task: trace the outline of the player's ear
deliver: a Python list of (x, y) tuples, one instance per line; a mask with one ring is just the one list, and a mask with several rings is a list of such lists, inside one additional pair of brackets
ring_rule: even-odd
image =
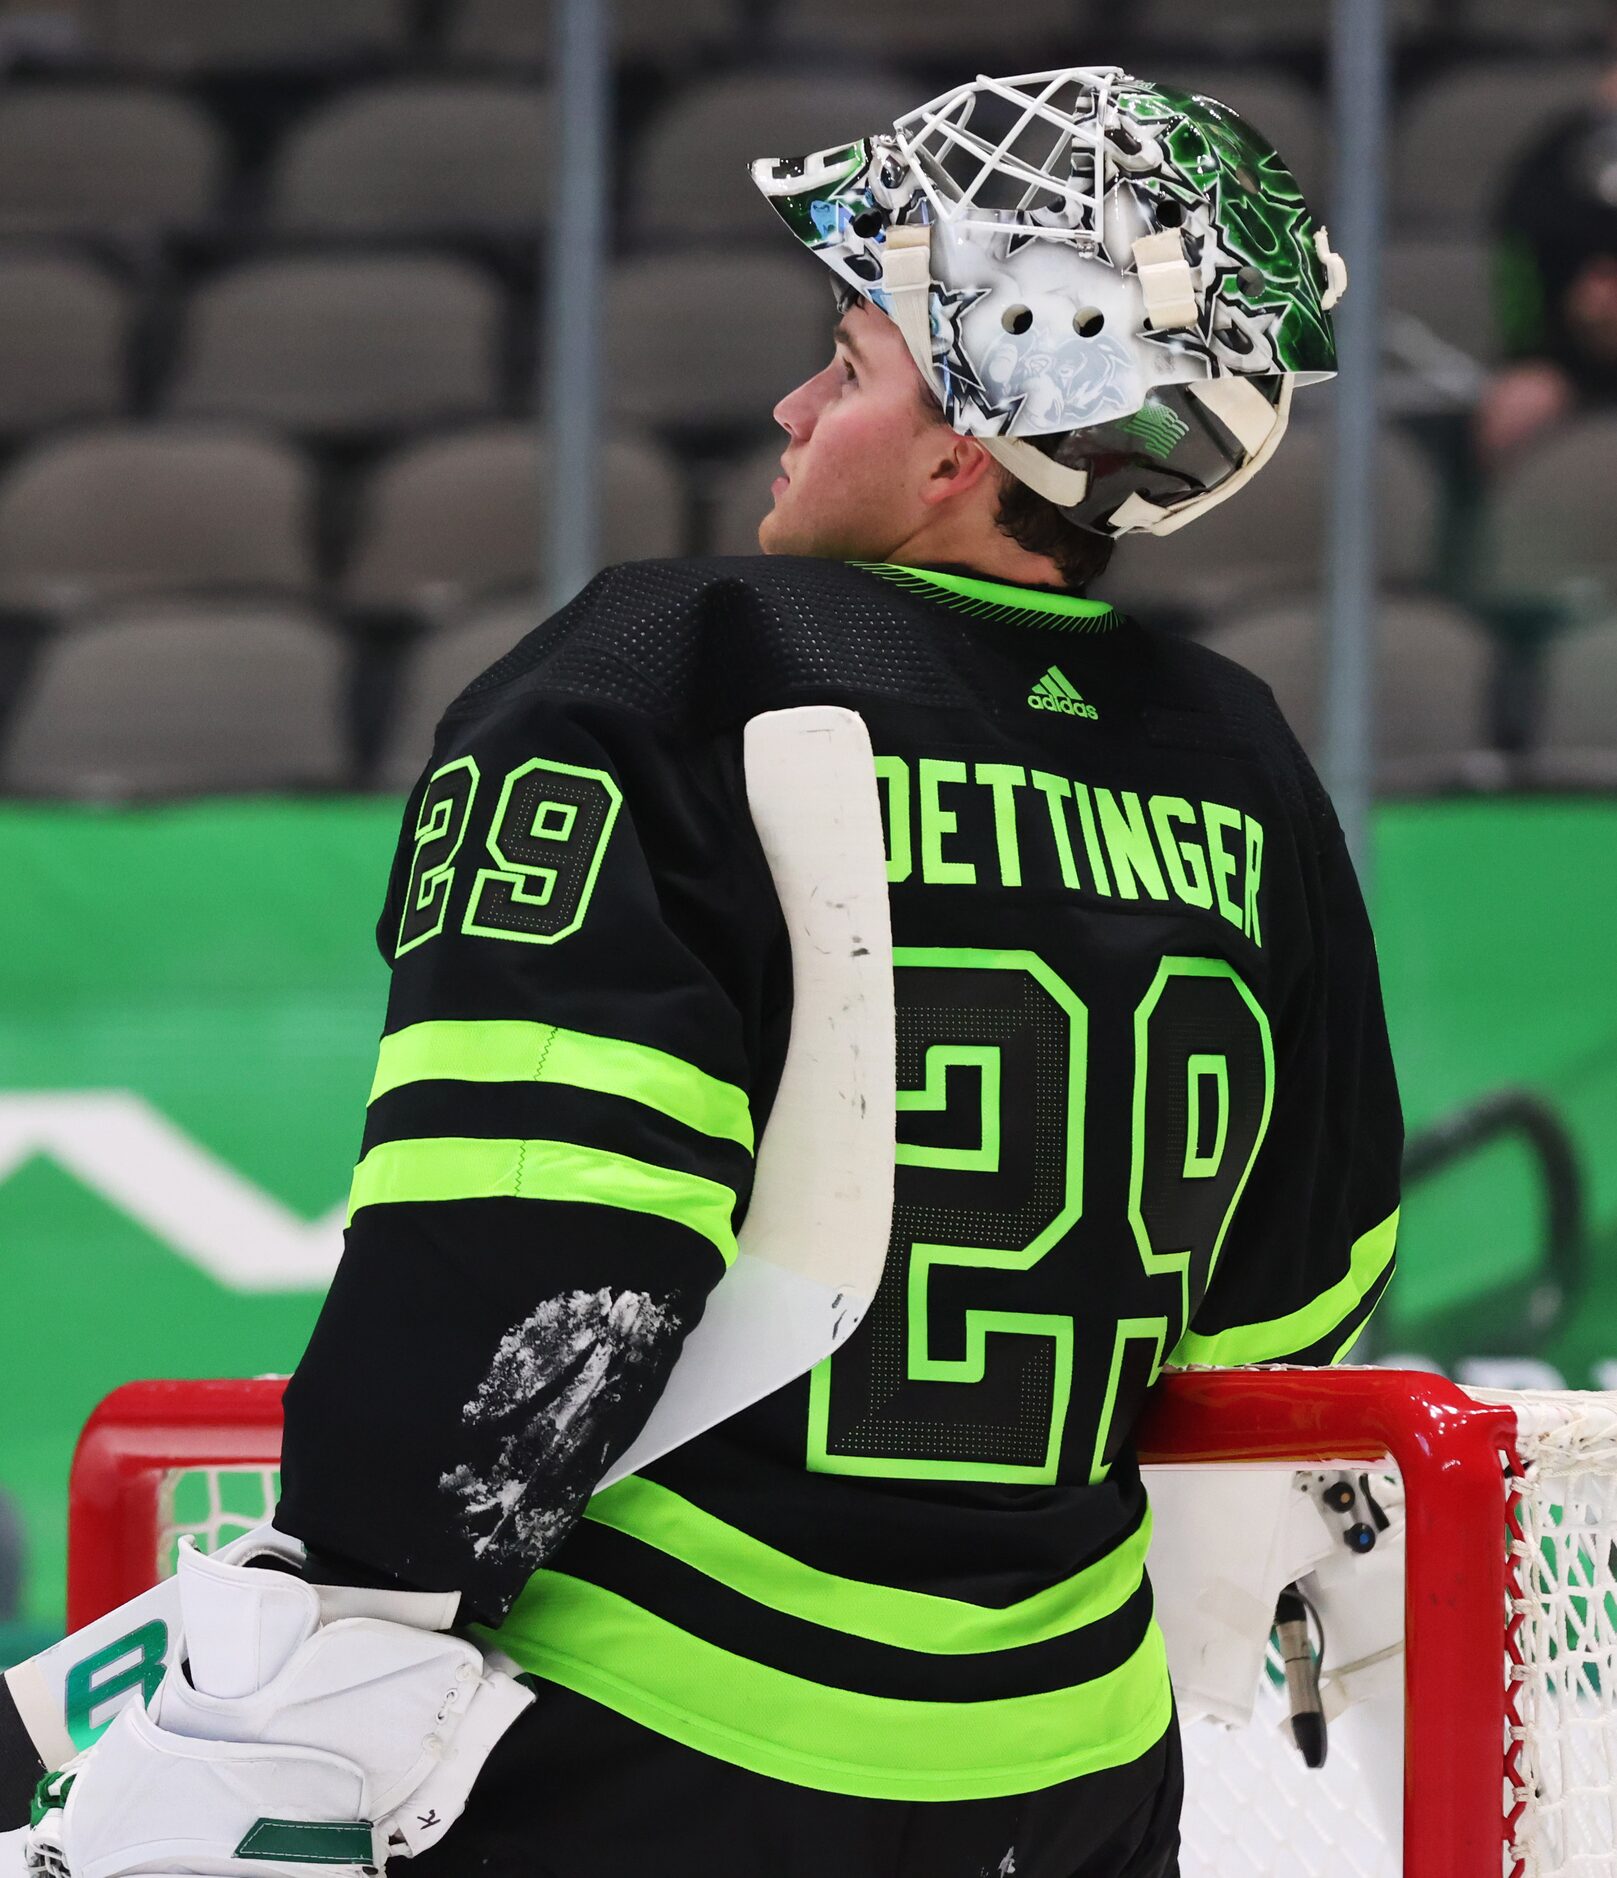
[(923, 503), (932, 506), (960, 498), (977, 489), (993, 475), (994, 459), (978, 440), (961, 435), (943, 424), (930, 426), (927, 435), (926, 477), (920, 493)]

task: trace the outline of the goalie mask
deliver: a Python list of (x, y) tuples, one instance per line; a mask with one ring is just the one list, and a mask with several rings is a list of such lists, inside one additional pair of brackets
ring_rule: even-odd
[(841, 294), (860, 293), (895, 321), (952, 429), (979, 438), (1008, 470), (1063, 510), (1073, 524), (1103, 535), (1172, 532), (1233, 493), (1268, 460), (1287, 427), (1293, 387), (1333, 377), (1336, 357), (1329, 312), (1346, 288), (1346, 270), (1273, 147), (1226, 106), (1102, 68), (1077, 68), (1010, 80), (976, 79), (899, 120), (892, 131), (803, 158), (754, 162), (751, 175), (795, 235), (834, 270)]

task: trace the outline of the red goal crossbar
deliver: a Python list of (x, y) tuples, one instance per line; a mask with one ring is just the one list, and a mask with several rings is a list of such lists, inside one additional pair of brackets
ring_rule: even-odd
[[(1504, 1837), (1508, 1652), (1506, 1469), (1516, 1468), (1514, 1415), (1508, 1407), (1481, 1403), (1454, 1385), (1420, 1372), (1263, 1370), (1177, 1372), (1160, 1383), (1136, 1431), (1143, 1465), (1289, 1465), (1303, 1470), (1331, 1462), (1376, 1464), (1389, 1457), (1403, 1476), (1407, 1499), (1404, 1878), (1499, 1878)], [(71, 1484), (68, 1622), (75, 1629), (152, 1583), (161, 1549), (160, 1482), (178, 1469), (274, 1464), (279, 1455), (282, 1379), (132, 1383), (112, 1393), (93, 1414), (78, 1445)]]

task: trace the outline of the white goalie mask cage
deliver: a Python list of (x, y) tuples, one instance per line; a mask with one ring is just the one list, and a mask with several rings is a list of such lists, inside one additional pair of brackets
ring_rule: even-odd
[(1236, 491), (1269, 460), (1287, 425), (1294, 387), (1334, 376), (1336, 357), (1329, 312), (1346, 288), (1346, 268), (1312, 220), (1289, 170), (1262, 136), (1219, 102), (1146, 83), (1115, 67), (1082, 67), (1007, 79), (976, 78), (899, 119), (892, 130), (803, 158), (754, 162), (752, 177), (797, 237), (835, 272), (842, 292), (857, 291), (893, 319), (952, 428), (982, 439), (998, 460), (1080, 526), (1105, 535), (1172, 532)]

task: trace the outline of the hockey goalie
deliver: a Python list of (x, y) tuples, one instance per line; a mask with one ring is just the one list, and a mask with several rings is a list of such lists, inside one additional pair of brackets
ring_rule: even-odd
[[(785, 447), (758, 558), (616, 565), (450, 702), (408, 805), (377, 934), (392, 984), (338, 1275), (288, 1394), (279, 1535), (249, 1561), (183, 1557), (184, 1661), (39, 1794), (17, 1869), (74, 1878), (409, 1868), (430, 1878), (1168, 1878), (1176, 1871), (1181, 1780), (1174, 1701), (1145, 1565), (1151, 1523), (1131, 1440), (1139, 1407), (1166, 1364), (1337, 1361), (1359, 1334), (1392, 1272), (1402, 1129), (1368, 922), (1332, 807), (1263, 683), (1095, 597), (1116, 537), (1172, 533), (1239, 492), (1280, 447), (1296, 391), (1335, 372), (1330, 314), (1347, 274), (1272, 147), (1228, 108), (1102, 67), (967, 84), (861, 141), (752, 169), (762, 196), (834, 277), (833, 357), (776, 407)], [(803, 937), (856, 901), (858, 830), (875, 841), (877, 913), (816, 948)], [(875, 1269), (862, 1296), (856, 1266), (875, 1221)], [(647, 1440), (676, 1401), (684, 1439)]]

